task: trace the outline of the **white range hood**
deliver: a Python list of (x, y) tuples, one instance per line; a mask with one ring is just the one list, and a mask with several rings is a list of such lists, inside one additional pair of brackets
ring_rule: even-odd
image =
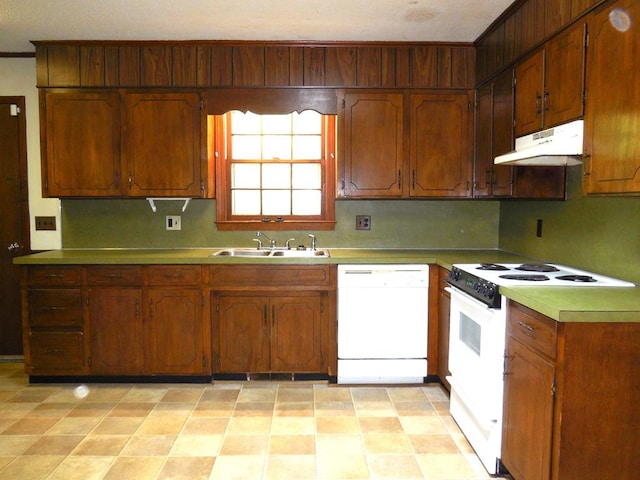
[(550, 166), (569, 166), (582, 164), (584, 122), (580, 119), (576, 121), (517, 138), (515, 142), (515, 151), (494, 158), (494, 164), (499, 165)]

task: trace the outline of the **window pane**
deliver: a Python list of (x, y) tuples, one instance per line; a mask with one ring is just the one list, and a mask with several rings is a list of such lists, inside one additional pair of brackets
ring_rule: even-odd
[(310, 110), (308, 110), (301, 113), (293, 112), (293, 134), (321, 134), (322, 118), (320, 113)]
[[(291, 159), (291, 136), (287, 135), (270, 135), (263, 137), (263, 159), (267, 160), (270, 159), (281, 159), (286, 160)], [(261, 157), (253, 157), (257, 159)]]
[(257, 115), (251, 112), (246, 113), (238, 111), (231, 111), (232, 133), (247, 134), (260, 134), (260, 115)]
[(260, 215), (260, 190), (234, 190), (232, 193), (232, 215)]
[(296, 190), (292, 192), (293, 200), (293, 208), (292, 215), (321, 215), (321, 192), (317, 190)]
[(321, 136), (310, 135), (308, 136), (297, 136), (293, 137), (293, 159), (321, 159), (322, 155), (322, 151)]
[(287, 114), (288, 115), (262, 115), (262, 130), (263, 134), (287, 134), (287, 135), (291, 133), (291, 115)]
[(231, 169), (231, 174), (232, 178), (231, 183), (232, 188), (260, 188), (260, 164), (245, 164), (233, 163)]
[(320, 189), (322, 184), (321, 179), (321, 168), (320, 164), (312, 163), (314, 164), (292, 164), (292, 184), (293, 188), (308, 189)]
[(256, 135), (232, 135), (232, 147), (231, 154), (233, 159), (261, 159), (261, 137)]
[(262, 211), (263, 215), (291, 215), (291, 194), (290, 190), (263, 190), (262, 195), (263, 207)]
[(262, 183), (262, 188), (282, 188), (289, 189), (291, 186), (291, 164), (262, 164), (262, 170), (263, 174)]

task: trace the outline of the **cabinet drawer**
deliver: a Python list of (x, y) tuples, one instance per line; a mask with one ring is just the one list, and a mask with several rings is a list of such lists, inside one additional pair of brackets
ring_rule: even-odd
[(80, 290), (75, 289), (63, 290), (65, 289), (55, 290), (30, 291), (28, 297), (29, 325), (36, 327), (59, 326), (83, 326), (82, 309), (82, 298)]
[(221, 266), (210, 266), (209, 274), (211, 285), (216, 287), (235, 286), (283, 286), (296, 287), (331, 286), (330, 266), (287, 266), (279, 265), (275, 266), (259, 265), (223, 265)]
[(179, 266), (171, 265), (169, 266), (150, 266), (148, 269), (148, 284), (153, 285), (182, 286), (186, 285), (201, 286), (201, 266)]
[(555, 360), (556, 354), (557, 326), (557, 322), (535, 311), (514, 302), (509, 302), (509, 306), (507, 324), (507, 334), (508, 334), (520, 340), (527, 345), (550, 357)]
[(134, 286), (140, 285), (142, 281), (142, 272), (140, 267), (130, 266), (103, 266), (98, 267), (89, 267), (87, 273), (87, 280), (90, 285), (111, 285)]
[(30, 373), (36, 373), (59, 372), (63, 371), (81, 373), (84, 368), (84, 337), (82, 331), (64, 332), (38, 331), (32, 331), (29, 335), (29, 339), (30, 357), (29, 366)]
[(30, 267), (29, 274), (29, 285), (34, 286), (80, 286), (82, 281), (82, 267), (56, 266), (39, 266), (37, 267)]

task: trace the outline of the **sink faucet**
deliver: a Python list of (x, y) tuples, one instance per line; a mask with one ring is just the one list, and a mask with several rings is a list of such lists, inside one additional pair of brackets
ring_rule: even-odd
[(308, 235), (311, 239), (311, 250), (316, 250), (316, 236), (313, 234), (308, 234)]
[(276, 241), (271, 239), (261, 231), (257, 231), (255, 235), (259, 238), (253, 239), (259, 243), (258, 249), (262, 248), (262, 243), (259, 237), (264, 237), (268, 241), (270, 242), (270, 246), (272, 249), (276, 248)]
[(291, 249), (290, 242), (296, 239), (294, 238), (290, 238), (286, 241), (285, 246), (285, 247), (288, 251), (289, 250)]

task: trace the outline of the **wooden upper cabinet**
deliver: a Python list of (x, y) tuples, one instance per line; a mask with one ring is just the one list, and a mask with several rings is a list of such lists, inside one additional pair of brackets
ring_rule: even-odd
[(149, 94), (125, 94), (126, 127), (123, 132), (123, 161), (126, 169), (127, 181), (126, 191), (128, 196), (201, 196), (201, 185), (203, 181), (201, 177), (202, 139), (203, 112), (201, 107), (199, 94), (195, 93)]
[[(514, 100), (513, 69), (507, 69), (493, 80), (493, 107), (492, 154), (492, 161), (498, 155), (505, 154), (512, 150), (514, 145), (513, 130)], [(513, 168), (505, 165), (492, 165), (491, 192), (493, 196), (508, 196), (512, 194), (512, 178)]]
[(519, 64), (516, 68), (515, 109), (515, 137), (520, 136), (569, 121), (582, 116), (584, 103), (585, 43), (586, 28), (584, 24), (579, 22), (550, 41), (544, 49), (538, 51)]
[(472, 163), (472, 147), (473, 137), (472, 132), (471, 95), (466, 93), (441, 94), (439, 93), (411, 94), (409, 102), (410, 156), (410, 197), (466, 197), (471, 195)]
[[(640, 16), (640, 3), (632, 0), (621, 0), (597, 11), (589, 20), (589, 37), (587, 83), (587, 99), (585, 115), (585, 145), (583, 169), (583, 194), (640, 194), (640, 144), (637, 140), (640, 136), (640, 90), (637, 86), (638, 82), (637, 56), (640, 49), (640, 32), (637, 27)], [(614, 28), (608, 17), (614, 8), (621, 8), (629, 14), (630, 28), (626, 31), (620, 31)], [(624, 26), (624, 16), (621, 22)]]
[(120, 99), (118, 93), (103, 92), (99, 93), (83, 92), (65, 93), (41, 92), (43, 130), (42, 137), (42, 148), (43, 194), (50, 197), (79, 196), (90, 196), (99, 197), (120, 195), (121, 190), (120, 177)]
[(338, 188), (342, 188), (345, 197), (402, 197), (403, 145), (403, 97), (402, 93), (360, 92), (354, 93), (346, 92), (340, 101), (339, 122), (343, 137), (343, 177)]

